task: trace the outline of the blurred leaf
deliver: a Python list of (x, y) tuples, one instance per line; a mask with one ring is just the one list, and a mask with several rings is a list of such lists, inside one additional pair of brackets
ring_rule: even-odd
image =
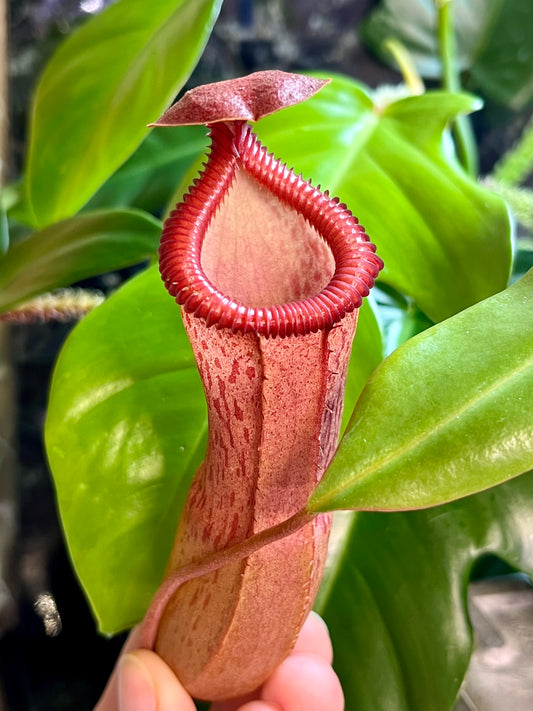
[(472, 636), (467, 616), (466, 589), (473, 567), (480, 557), (489, 553), (498, 555), (513, 566), (533, 576), (533, 475), (533, 471), (490, 490), (443, 506), (414, 512), (340, 514), (332, 538), (333, 553), (320, 595), (318, 609), (328, 622), (335, 652), (334, 665), (340, 676), (346, 699), (346, 709), (361, 711), (391, 710), (400, 711), (451, 711), (467, 668), (471, 652)]
[(55, 224), (16, 243), (0, 261), (0, 311), (6, 311), (31, 297), (56, 288), (70, 285), (76, 281), (134, 264), (153, 257), (156, 252), (161, 232), (161, 223), (146, 213), (132, 210), (110, 210), (81, 215)]
[(529, 232), (533, 232), (533, 191), (527, 188), (517, 187), (496, 181), (488, 177), (484, 182), (487, 187), (503, 197), (508, 204), (513, 215), (519, 224), (526, 228)]
[(150, 3), (140, 0), (119, 0), (91, 19), (65, 40), (47, 66), (37, 87), (30, 126), (30, 145), (26, 173), (27, 198), (37, 225), (44, 226), (74, 214), (137, 147), (148, 131), (147, 124), (156, 119), (187, 80), (206, 43), (223, 0), (160, 0)]
[(204, 453), (207, 422), (202, 388), (176, 303), (167, 295), (155, 266), (132, 280), (88, 316), (73, 331), (60, 355), (53, 379), (45, 434), (48, 457), (55, 482), (61, 517), (73, 563), (103, 632), (110, 634), (131, 626), (143, 615), (161, 579), (189, 483)]
[(401, 346), (377, 370), (361, 395), (346, 433), (330, 466), (311, 498), (309, 508), (316, 511), (333, 509), (398, 510), (432, 506), (483, 490), (533, 468), (533, 411), (529, 405), (533, 400), (533, 269), (522, 280), (503, 292), (424, 332)]
[[(394, 66), (394, 59), (384, 46), (384, 42), (391, 37), (397, 39), (409, 52), (422, 76), (434, 79), (440, 78), (442, 69), (439, 53), (437, 30), (437, 13), (435, 0), (381, 0), (361, 26), (362, 37), (384, 62)], [(476, 53), (476, 48), (487, 31), (491, 31), (490, 22), (491, 13), (501, 10), (502, 0), (453, 0), (456, 25), (458, 70), (463, 71), (471, 67)]]
[(381, 283), (373, 287), (372, 298), (377, 306), (385, 342), (385, 355), (388, 355), (404, 342), (426, 329), (434, 325), (412, 301), (385, 284)]
[(163, 130), (152, 130), (133, 155), (111, 177), (90, 200), (86, 207), (91, 210), (105, 207), (132, 206), (152, 212), (160, 213), (186, 171), (198, 155), (204, 151), (207, 144), (206, 128), (199, 126), (185, 126)]
[(200, 173), (206, 160), (206, 153), (204, 151), (195, 158), (181, 177), (181, 179), (176, 185), (168, 201), (163, 214), (163, 219), (166, 219), (170, 214), (177, 204), (181, 202), (191, 186), (194, 180)]
[(7, 216), (5, 207), (3, 201), (0, 201), (0, 257), (4, 255), (8, 250), (10, 242), (9, 228)]
[(394, 321), (390, 323), (388, 331), (387, 346), (387, 355), (394, 350), (400, 345), (433, 325), (431, 321), (412, 303), (408, 303), (406, 308), (399, 313)]
[(517, 239), (517, 246), (515, 256), (515, 260), (513, 272), (513, 279), (521, 278), (526, 272), (533, 268), (533, 236), (531, 236)]
[(20, 201), (20, 183), (16, 182), (5, 186), (1, 189), (0, 194), (0, 203), (4, 211), (9, 211), (15, 205)]
[[(533, 171), (533, 116), (531, 116), (524, 127), (520, 136), (514, 143), (499, 159), (493, 169), (492, 175), (487, 179), (490, 188), (495, 189), (495, 186), (500, 186), (506, 188), (516, 188), (525, 182)], [(531, 206), (529, 209), (531, 221)]]
[(482, 90), (484, 94), (517, 110), (533, 102), (533, 45), (531, 39), (533, 35), (533, 4), (528, 0), (500, 0), (489, 4), (487, 0), (490, 14), (484, 35), (478, 35), (481, 40), (470, 69), (471, 85)]
[[(459, 70), (469, 72), (469, 87), (480, 90), (487, 96), (516, 109), (522, 108), (533, 100), (533, 47), (531, 40), (533, 33), (533, 6), (530, 0), (454, 0)], [(438, 78), (442, 75), (437, 40), (437, 14), (434, 0), (382, 0), (362, 27), (363, 38), (382, 59), (389, 64), (393, 64), (393, 58), (382, 45), (391, 36), (400, 41), (411, 54), (420, 73), (426, 78)]]
[(28, 226), (29, 228), (33, 227), (33, 217), (27, 203), (24, 198), (25, 192), (25, 187), (24, 178), (5, 187), (2, 191), (2, 202), (5, 210), (10, 220), (15, 220), (21, 224)]
[(359, 396), (365, 384), (374, 370), (382, 362), (384, 355), (384, 351), (381, 332), (372, 303), (371, 298), (364, 299), (359, 313), (357, 328), (349, 364), (345, 393), (341, 432), (345, 430)]
[(345, 201), (367, 230), (385, 264), (381, 279), (414, 300), (420, 309), (433, 321), (439, 321), (504, 288), (507, 284), (511, 263), (510, 220), (504, 201), (469, 178), (447, 155), (443, 132), (451, 118), (480, 106), (475, 97), (432, 91), (420, 96), (403, 98), (387, 105), (374, 104), (367, 90), (348, 78), (338, 77), (313, 99), (262, 120), (257, 131), (267, 147), (291, 166)]

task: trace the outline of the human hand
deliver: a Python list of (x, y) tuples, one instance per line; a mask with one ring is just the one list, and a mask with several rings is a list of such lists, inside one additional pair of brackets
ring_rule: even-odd
[[(259, 690), (241, 699), (214, 703), (210, 711), (342, 711), (345, 706), (340, 682), (331, 666), (332, 658), (332, 647), (326, 625), (317, 614), (311, 613), (301, 631), (294, 649)], [(135, 629), (127, 642), (116, 668), (103, 695), (94, 711), (195, 711), (195, 704), (172, 671), (158, 655), (151, 651), (135, 649)]]

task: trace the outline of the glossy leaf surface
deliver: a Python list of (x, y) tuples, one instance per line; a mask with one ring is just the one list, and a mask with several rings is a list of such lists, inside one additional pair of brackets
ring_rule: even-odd
[[(367, 89), (350, 79), (337, 77), (316, 96), (303, 104), (262, 120), (258, 125), (258, 134), (266, 146), (291, 166), (342, 199), (362, 223), (385, 263), (381, 279), (415, 300), (420, 309), (433, 321), (441, 320), (504, 288), (507, 284), (511, 261), (509, 216), (504, 201), (468, 178), (449, 155), (444, 138), (445, 126), (457, 115), (479, 108), (478, 100), (468, 95), (429, 92), (421, 96), (403, 98), (386, 105), (375, 103)], [(300, 127), (296, 134), (294, 124)]]
[(451, 711), (469, 662), (472, 640), (466, 607), (466, 588), (474, 563), (485, 554), (498, 554), (511, 565), (533, 575), (533, 548), (531, 536), (531, 512), (533, 508), (533, 473), (528, 473), (488, 491), (440, 507), (414, 512), (340, 514), (344, 519), (331, 539), (334, 550), (317, 609), (329, 624), (335, 652), (334, 665), (340, 676), (346, 699), (346, 709), (361, 711), (388, 709), (399, 711)]
[[(529, 0), (454, 0), (455, 26), (457, 37), (459, 70), (469, 72), (468, 85), (480, 90), (487, 96), (516, 108), (521, 108), (533, 100), (533, 50), (531, 44), (533, 29), (533, 6)], [(363, 37), (385, 62), (392, 63), (392, 58), (382, 44), (391, 36), (399, 39), (411, 54), (421, 74), (426, 77), (437, 78), (442, 74), (436, 32), (437, 17), (436, 4), (433, 0), (382, 0), (364, 25)]]
[(156, 252), (162, 224), (146, 213), (133, 210), (109, 210), (76, 216), (34, 233), (13, 245), (9, 251), (0, 261), (0, 311), (8, 310), (31, 297), (59, 287), (64, 287), (82, 279), (131, 265), (153, 257)]
[(137, 147), (148, 131), (147, 124), (159, 115), (186, 81), (200, 56), (221, 6), (221, 0), (160, 0), (154, 4), (141, 0), (119, 0), (91, 19), (61, 45), (47, 66), (37, 88), (30, 127), (30, 145), (26, 171), (27, 198), (37, 225), (43, 226), (74, 214)]
[(375, 373), (359, 400), (347, 430), (333, 461), (311, 499), (310, 510), (347, 509), (376, 510), (400, 510), (431, 506), (480, 491), (533, 468), (533, 412), (529, 404), (533, 401), (533, 269), (522, 280), (503, 292), (412, 338), (392, 354)]
[(46, 431), (47, 452), (57, 491), (61, 518), (75, 568), (86, 591), (102, 631), (111, 634), (132, 625), (141, 618), (162, 577), (183, 501), (193, 474), (204, 455), (207, 423), (202, 389), (177, 306), (166, 292), (155, 267), (136, 277), (81, 322), (71, 334), (58, 361), (52, 385)]

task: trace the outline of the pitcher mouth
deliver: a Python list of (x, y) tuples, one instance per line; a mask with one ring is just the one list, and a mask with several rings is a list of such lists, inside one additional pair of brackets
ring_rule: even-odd
[[(348, 313), (358, 309), (371, 288), (383, 264), (363, 228), (345, 205), (316, 188), (289, 169), (262, 146), (249, 125), (242, 121), (214, 123), (209, 126), (212, 143), (208, 162), (188, 193), (165, 222), (159, 251), (161, 275), (168, 291), (187, 312), (205, 321), (206, 326), (225, 328), (235, 333), (252, 333), (268, 337), (299, 335), (330, 329)], [(218, 288), (208, 276), (202, 262), (202, 248), (207, 231), (235, 180), (236, 172), (241, 169), (282, 203), (299, 215), (318, 233), (331, 252), (333, 259), (333, 273), (327, 284), (315, 293), (295, 300), (258, 306), (239, 301)]]

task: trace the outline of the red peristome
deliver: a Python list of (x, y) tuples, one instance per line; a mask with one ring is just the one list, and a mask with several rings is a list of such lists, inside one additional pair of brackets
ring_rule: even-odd
[(244, 77), (196, 87), (188, 92), (159, 118), (152, 126), (170, 126), (212, 124), (216, 122), (239, 121), (256, 121), (268, 115), (290, 106), (303, 102), (311, 97), (331, 81), (275, 70), (269, 70), (254, 73)]
[[(348, 313), (360, 307), (363, 297), (367, 296), (383, 264), (363, 228), (345, 205), (314, 187), (268, 153), (245, 122), (233, 124), (216, 124), (210, 127), (212, 140), (211, 153), (204, 171), (181, 203), (171, 214), (164, 226), (159, 253), (161, 275), (169, 292), (186, 311), (219, 328), (229, 328), (232, 332), (253, 333), (270, 337), (298, 335), (330, 329)], [(331, 280), (318, 294), (292, 302), (257, 306), (240, 303), (218, 290), (206, 275), (201, 262), (201, 249), (206, 232), (215, 214), (235, 180), (236, 172), (242, 169), (283, 203), (302, 216), (318, 233), (331, 250), (336, 267)]]

